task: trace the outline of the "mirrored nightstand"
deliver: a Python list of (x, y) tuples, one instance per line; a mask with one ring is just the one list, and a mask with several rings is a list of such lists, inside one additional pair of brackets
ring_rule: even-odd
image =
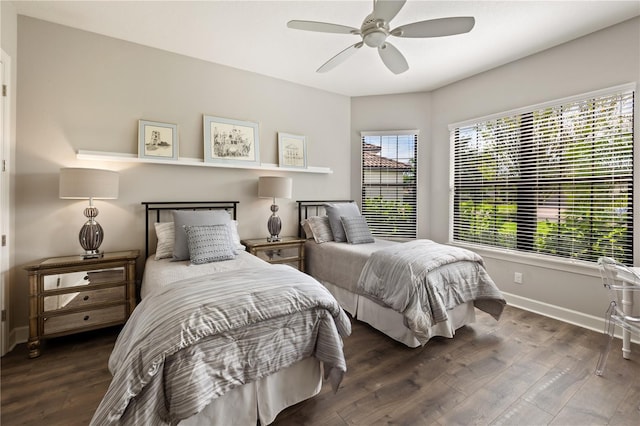
[(41, 340), (125, 323), (136, 306), (136, 260), (140, 254), (138, 250), (105, 253), (101, 258), (84, 259), (80, 256), (72, 256), (49, 258), (26, 265), (24, 269), (28, 272), (29, 286), (29, 338), (28, 342), (29, 358), (40, 356)]

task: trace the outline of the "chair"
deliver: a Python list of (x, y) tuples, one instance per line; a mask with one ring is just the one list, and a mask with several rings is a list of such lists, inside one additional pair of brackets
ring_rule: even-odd
[(606, 341), (601, 352), (596, 369), (595, 374), (601, 376), (604, 370), (611, 347), (616, 324), (622, 328), (623, 336), (623, 357), (627, 360), (630, 356), (630, 334), (640, 336), (640, 316), (633, 309), (633, 301), (636, 294), (640, 294), (640, 274), (609, 257), (602, 257), (598, 259), (598, 263), (604, 286), (608, 290), (610, 301), (609, 307), (605, 316), (605, 333)]

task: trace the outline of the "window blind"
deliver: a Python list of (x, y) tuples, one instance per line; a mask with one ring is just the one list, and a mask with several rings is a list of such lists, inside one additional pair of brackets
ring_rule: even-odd
[(362, 213), (366, 218), (370, 229), (373, 235), (381, 237), (391, 237), (416, 238), (417, 232), (416, 220), (417, 168), (417, 152), (418, 130), (410, 131), (368, 132), (361, 132), (362, 148), (361, 152), (362, 164)]
[(633, 260), (633, 146), (634, 89), (626, 87), (552, 104), (451, 127), (453, 164), (452, 182), (453, 240), (594, 262), (601, 256), (609, 256), (629, 265)]

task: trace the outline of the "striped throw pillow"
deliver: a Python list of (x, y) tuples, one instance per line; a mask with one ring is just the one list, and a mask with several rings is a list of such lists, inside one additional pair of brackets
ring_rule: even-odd
[(184, 228), (187, 238), (190, 260), (192, 264), (201, 264), (233, 259), (235, 258), (235, 248), (229, 233), (229, 229), (227, 224), (220, 224), (218, 225), (207, 225), (193, 226), (185, 225)]
[(351, 244), (358, 244), (373, 243), (374, 239), (368, 227), (365, 216), (341, 216), (341, 221), (345, 231), (347, 242)]

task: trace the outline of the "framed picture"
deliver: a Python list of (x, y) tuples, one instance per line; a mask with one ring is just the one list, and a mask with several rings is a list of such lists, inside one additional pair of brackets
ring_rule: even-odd
[(178, 132), (176, 124), (172, 124), (143, 120), (139, 120), (139, 126), (138, 137), (139, 141), (138, 154), (139, 158), (161, 159), (168, 160), (178, 160)]
[(260, 165), (259, 146), (259, 131), (257, 123), (236, 120), (204, 115), (204, 144), (205, 162), (228, 163), (233, 163), (245, 165)]
[(306, 137), (304, 136), (278, 132), (278, 139), (279, 165), (281, 167), (298, 168), (307, 168), (306, 147)]

